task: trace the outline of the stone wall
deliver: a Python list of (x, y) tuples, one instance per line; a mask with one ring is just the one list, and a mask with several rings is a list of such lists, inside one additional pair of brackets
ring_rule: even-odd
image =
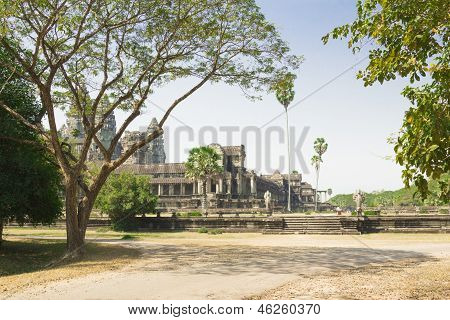
[(218, 218), (214, 217), (206, 218), (201, 217), (197, 218), (174, 218), (164, 217), (160, 218), (148, 217), (137, 217), (136, 220), (140, 231), (183, 231), (194, 230), (202, 228), (215, 229), (220, 229), (229, 232), (261, 232), (264, 230), (279, 229), (283, 229), (283, 218)]
[(366, 233), (389, 232), (394, 232), (417, 233), (421, 232), (432, 233), (445, 233), (450, 232), (450, 215), (410, 215), (408, 216), (374, 216), (358, 218), (356, 217), (342, 217), (341, 222), (344, 227), (349, 228), (357, 228), (359, 232)]

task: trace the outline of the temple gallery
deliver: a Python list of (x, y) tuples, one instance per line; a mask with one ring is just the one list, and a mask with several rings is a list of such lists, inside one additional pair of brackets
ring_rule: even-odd
[[(214, 148), (219, 156), (223, 171), (209, 178), (206, 184), (207, 199), (209, 208), (265, 208), (264, 195), (268, 190), (271, 194), (271, 206), (275, 209), (282, 209), (286, 207), (288, 200), (288, 175), (281, 173), (277, 170), (270, 174), (259, 174), (245, 167), (246, 150), (244, 145), (234, 146), (224, 146), (214, 143), (208, 146)], [(194, 181), (185, 177), (185, 163), (166, 163), (166, 157), (164, 147), (164, 138), (160, 136), (136, 152), (127, 160), (125, 164), (118, 168), (116, 172), (128, 172), (138, 175), (149, 176), (153, 194), (158, 195), (158, 203), (157, 210), (162, 211), (176, 209), (195, 209), (201, 207), (202, 185), (201, 181)], [(322, 201), (326, 196), (326, 190), (317, 192), (310, 184), (302, 180), (302, 174), (295, 172), (290, 174), (291, 196), (291, 209), (299, 211), (313, 210), (315, 195), (323, 208), (329, 205)], [(75, 116), (69, 116), (67, 122), (61, 129), (61, 136), (77, 150), (83, 140), (84, 134), (81, 119)], [(131, 145), (153, 131), (158, 124), (154, 117), (145, 131), (126, 131), (116, 149), (115, 157), (126, 151)], [(116, 120), (113, 112), (99, 133), (99, 138), (103, 145), (108, 147), (116, 133)], [(88, 156), (91, 161), (101, 160), (101, 153), (93, 143)]]

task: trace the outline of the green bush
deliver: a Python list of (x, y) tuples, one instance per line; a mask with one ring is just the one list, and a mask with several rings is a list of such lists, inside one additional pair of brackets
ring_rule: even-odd
[(449, 214), (449, 209), (439, 209), (439, 214)]
[(197, 217), (201, 217), (202, 216), (201, 212), (195, 211), (191, 212), (178, 212), (177, 211), (176, 216), (182, 218)]
[(129, 173), (111, 174), (101, 190), (96, 200), (95, 207), (108, 214), (111, 220), (113, 229), (115, 230), (124, 231), (136, 229), (136, 221), (135, 216), (154, 211), (158, 198), (151, 194), (151, 185), (148, 177), (134, 175)]
[(367, 210), (369, 211), (364, 211), (364, 215), (367, 216), (376, 216), (380, 214), (380, 211), (372, 210)]
[(198, 233), (208, 233), (208, 229), (204, 227), (202, 227), (198, 229)]
[(121, 240), (132, 240), (136, 239), (136, 237), (132, 235), (126, 234), (123, 236), (122, 236)]
[(219, 229), (213, 229), (208, 232), (212, 235), (218, 235), (224, 233)]

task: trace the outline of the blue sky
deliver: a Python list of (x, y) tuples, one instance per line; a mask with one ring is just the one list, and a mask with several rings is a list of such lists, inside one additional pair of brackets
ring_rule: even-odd
[[(292, 167), (302, 172), (306, 181), (313, 182), (315, 175), (310, 165), (310, 159), (313, 153), (313, 141), (318, 137), (324, 137), (330, 145), (325, 155), (320, 178), (320, 189), (332, 188), (335, 193), (349, 193), (360, 188), (367, 191), (401, 188), (401, 168), (383, 157), (393, 155), (392, 147), (386, 143), (387, 137), (399, 129), (408, 103), (400, 94), (406, 82), (401, 80), (365, 88), (362, 81), (356, 79), (356, 72), (364, 63), (344, 74), (312, 95), (310, 94), (366, 56), (370, 45), (354, 56), (344, 41), (331, 41), (325, 47), (320, 38), (334, 27), (353, 20), (355, 16), (355, 0), (257, 0), (267, 18), (277, 26), (282, 36), (290, 45), (294, 53), (303, 55), (305, 60), (298, 72), (295, 86), (296, 94), (295, 101), (310, 96), (290, 111), (290, 125), (296, 130), (292, 144), (307, 166), (301, 166), (301, 159), (296, 158)], [(185, 161), (188, 150), (200, 143), (245, 144), (247, 149), (247, 169), (257, 168), (258, 172), (269, 173), (277, 169), (286, 171), (285, 144), (275, 136), (269, 141), (253, 139), (251, 133), (243, 139), (242, 130), (251, 131), (269, 122), (268, 128), (274, 131), (285, 126), (284, 116), (270, 121), (282, 112), (282, 108), (273, 96), (265, 96), (261, 101), (253, 102), (246, 99), (239, 89), (222, 85), (208, 85), (176, 109), (167, 123), (166, 134), (168, 161)], [(182, 89), (190, 83), (185, 81), (160, 89), (149, 99), (164, 110)], [(130, 128), (137, 129), (147, 125), (153, 116), (160, 118), (164, 113), (149, 102), (147, 110)], [(217, 129), (226, 126), (237, 127), (230, 140), (226, 138), (226, 132)], [(191, 128), (194, 135), (192, 140), (186, 129), (177, 135), (176, 130), (182, 128), (183, 123)], [(304, 144), (299, 147), (300, 134), (305, 127), (309, 128)], [(218, 134), (205, 134), (202, 139), (198, 137), (201, 131), (219, 130)], [(57, 118), (60, 126), (64, 121), (64, 117), (60, 113)], [(124, 118), (120, 112), (117, 116), (119, 124)], [(263, 130), (262, 135), (268, 132)]]

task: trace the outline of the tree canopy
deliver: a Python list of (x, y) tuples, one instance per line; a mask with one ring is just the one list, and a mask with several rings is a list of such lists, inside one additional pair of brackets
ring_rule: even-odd
[[(36, 223), (50, 224), (61, 214), (62, 206), (61, 197), (61, 177), (53, 157), (45, 149), (39, 137), (35, 132), (18, 121), (7, 112), (0, 108), (0, 237), (1, 242), (1, 229), (5, 220), (15, 221), (20, 224), (27, 223)], [(41, 107), (35, 98), (33, 88), (25, 81), (18, 78), (4, 68), (0, 67), (0, 102), (7, 104), (28, 121), (35, 123)], [(0, 48), (0, 61), (10, 61), (10, 57)]]
[(202, 206), (203, 210), (206, 210), (206, 187), (207, 179), (212, 177), (214, 175), (223, 171), (222, 167), (219, 163), (220, 157), (214, 149), (210, 147), (202, 147), (194, 148), (190, 150), (189, 156), (187, 161), (185, 165), (186, 169), (185, 176), (188, 178), (195, 180), (200, 180), (202, 183), (202, 195), (203, 193)]
[(370, 61), (367, 67), (358, 73), (357, 77), (363, 79), (366, 86), (395, 79), (397, 76), (408, 78), (413, 85), (406, 87), (402, 93), (413, 104), (405, 115), (403, 124), (396, 137), (391, 141), (395, 144), (396, 162), (405, 167), (402, 174), (405, 185), (415, 184), (423, 199), (430, 195), (428, 184), (429, 179), (439, 180), (441, 199), (450, 199), (449, 179), (440, 179), (441, 175), (450, 171), (449, 155), (450, 151), (450, 110), (449, 106), (450, 92), (450, 47), (448, 42), (450, 35), (450, 2), (446, 0), (358, 0), (357, 5), (357, 17), (354, 22), (335, 28), (322, 39), (325, 43), (331, 38), (347, 38), (349, 48), (356, 52), (371, 41), (375, 43), (369, 54)]
[[(290, 71), (298, 68), (301, 58), (291, 54), (288, 45), (282, 40), (273, 24), (267, 21), (254, 0), (188, 0), (178, 1), (156, 0), (21, 0), (20, 9), (11, 11), (7, 20), (10, 25), (0, 43), (20, 66), (21, 70), (10, 70), (33, 83), (39, 90), (42, 108), (41, 116), (47, 116), (49, 132), (29, 123), (27, 125), (37, 131), (54, 154), (64, 177), (69, 250), (78, 253), (84, 241), (87, 222), (96, 198), (108, 176), (137, 150), (162, 134), (162, 127), (174, 109), (208, 82), (222, 82), (240, 87), (247, 97), (257, 98), (261, 91), (270, 90), (274, 83)], [(194, 83), (167, 105), (166, 112), (153, 132), (131, 146), (117, 159), (111, 159), (122, 135), (128, 127), (144, 111), (148, 97), (160, 87), (183, 78), (190, 78)], [(59, 141), (55, 118), (55, 108), (69, 110), (81, 118), (85, 134), (78, 154), (73, 156), (67, 146)], [(116, 109), (123, 109), (128, 114), (108, 147), (103, 145), (98, 136), (108, 117)], [(90, 172), (86, 164), (88, 152), (94, 142), (104, 157), (98, 173)], [(77, 187), (82, 187), (84, 197), (79, 204), (77, 197)], [(5, 104), (2, 108), (14, 115), (14, 111)], [(3, 64), (5, 68), (11, 69), (9, 64)], [(12, 46), (8, 40), (15, 41)]]

